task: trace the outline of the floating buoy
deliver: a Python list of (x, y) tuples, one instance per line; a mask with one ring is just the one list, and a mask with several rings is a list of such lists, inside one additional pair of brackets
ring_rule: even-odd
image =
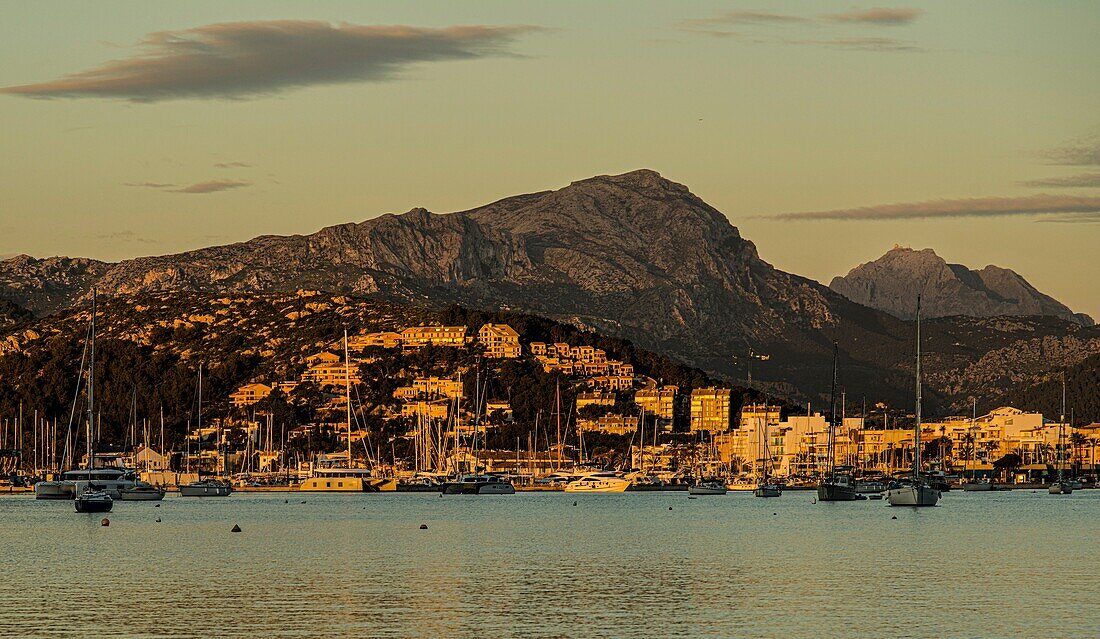
[(427, 530), (428, 528), (429, 527), (425, 524), (421, 524), (420, 527), (421, 530)]
[(284, 500), (284, 503), (288, 504), (289, 502), (288, 498), (287, 500)]
[(156, 523), (160, 523), (161, 522), (161, 518), (159, 517), (157, 517), (155, 521)]
[(897, 516), (895, 515), (890, 519), (895, 520), (897, 520)]
[(308, 502), (304, 501), (299, 502), (302, 504), (306, 504)]
[(672, 506), (669, 506), (668, 509), (669, 510), (671, 511), (673, 509)]
[(817, 502), (816, 498), (813, 498), (811, 502), (812, 504), (816, 504)]
[(107, 518), (103, 518), (101, 521), (101, 526), (105, 527), (110, 525), (110, 520)]
[(157, 508), (161, 507), (161, 504), (158, 503), (153, 507)]
[(773, 512), (773, 516), (777, 515), (777, 512)]
[(237, 526), (236, 523), (231, 530), (231, 532), (235, 533), (239, 533), (243, 531), (241, 529), (238, 524)]
[(578, 502), (576, 501), (574, 501), (573, 504), (573, 506), (577, 506)]

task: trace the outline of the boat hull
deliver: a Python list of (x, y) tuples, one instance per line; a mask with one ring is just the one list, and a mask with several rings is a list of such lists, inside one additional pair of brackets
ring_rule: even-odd
[(984, 492), (993, 490), (993, 484), (990, 482), (966, 482), (962, 487), (964, 492)]
[(941, 495), (939, 490), (927, 485), (905, 485), (887, 490), (886, 498), (891, 506), (931, 507), (937, 504)]
[(1055, 482), (1049, 486), (1048, 490), (1049, 494), (1072, 494), (1072, 488), (1069, 483)]
[(698, 485), (694, 486), (690, 486), (688, 489), (689, 495), (724, 495), (728, 492), (725, 486), (713, 486)]
[(124, 489), (119, 491), (119, 499), (123, 501), (159, 501), (163, 499), (166, 491), (162, 489), (136, 489), (130, 490)]
[(104, 493), (89, 496), (85, 495), (78, 496), (74, 501), (75, 510), (79, 513), (98, 513), (111, 512), (113, 505), (113, 501), (109, 496)]
[(450, 482), (443, 484), (442, 490), (443, 494), (475, 494), (479, 495), (492, 494), (515, 494), (515, 489), (511, 483), (505, 482), (486, 482), (482, 483), (464, 482)]
[(232, 488), (227, 485), (203, 485), (199, 486), (193, 485), (185, 485), (179, 487), (180, 495), (186, 497), (224, 497), (232, 494)]
[(774, 497), (780, 497), (782, 494), (782, 490), (779, 486), (773, 485), (765, 485), (763, 486), (758, 486), (753, 492), (754, 496), (767, 498)]
[(818, 487), (817, 491), (818, 495), (818, 501), (853, 501), (857, 500), (857, 492), (855, 486), (851, 485), (842, 485), (826, 483), (822, 483)]
[(38, 500), (72, 500), (77, 496), (75, 483), (63, 481), (42, 481), (36, 483), (34, 487), (35, 497)]

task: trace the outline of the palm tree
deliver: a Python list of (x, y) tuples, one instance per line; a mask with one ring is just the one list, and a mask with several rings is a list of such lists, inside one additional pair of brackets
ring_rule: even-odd
[(1072, 456), (1073, 462), (1073, 466), (1075, 474), (1079, 473), (1081, 469), (1082, 461), (1081, 453), (1083, 448), (1087, 445), (1089, 439), (1081, 433), (1075, 431), (1070, 436), (1069, 440), (1073, 452)]

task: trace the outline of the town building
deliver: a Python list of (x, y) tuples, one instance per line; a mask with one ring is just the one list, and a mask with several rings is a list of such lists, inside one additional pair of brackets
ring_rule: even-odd
[(671, 428), (674, 419), (675, 405), (678, 390), (676, 386), (669, 385), (659, 388), (654, 387), (638, 390), (633, 397), (635, 402), (647, 415), (657, 419), (659, 425), (667, 430)]
[(513, 328), (506, 324), (495, 324), (487, 323), (480, 328), (478, 334), (478, 341), (485, 349), (486, 356), (492, 358), (518, 358), (521, 353), (519, 335)]
[(697, 388), (692, 391), (690, 409), (690, 432), (707, 431), (713, 433), (727, 432), (731, 427), (731, 390), (727, 388), (708, 387), (710, 388)]
[(416, 399), (446, 398), (450, 399), (461, 398), (463, 393), (463, 386), (461, 381), (432, 376), (425, 378), (416, 378), (410, 386), (400, 387), (394, 391), (394, 396), (405, 400)]
[(402, 342), (402, 337), (401, 333), (390, 331), (384, 331), (351, 336), (348, 339), (348, 344), (349, 350), (360, 351), (370, 347), (393, 348), (401, 346)]
[(404, 329), (401, 333), (401, 344), (407, 348), (416, 348), (429, 345), (453, 347), (461, 347), (467, 344), (467, 326), (417, 326)]
[(250, 383), (239, 387), (237, 390), (230, 395), (230, 399), (233, 406), (238, 407), (245, 407), (250, 406), (270, 396), (272, 392), (273, 388), (265, 384), (259, 383)]

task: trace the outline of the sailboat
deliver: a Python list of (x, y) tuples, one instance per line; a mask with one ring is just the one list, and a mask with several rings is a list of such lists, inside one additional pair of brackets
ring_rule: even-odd
[[(232, 486), (227, 482), (222, 482), (211, 478), (198, 480), (178, 487), (182, 497), (224, 497), (232, 493)], [(198, 372), (197, 395), (197, 418), (200, 452), (201, 450), (201, 438), (202, 434), (201, 427), (202, 396), (202, 364), (200, 361)], [(216, 440), (216, 445), (220, 448), (221, 442)], [(200, 472), (201, 470), (201, 453), (200, 455)]]
[(92, 513), (111, 512), (113, 505), (113, 500), (107, 492), (93, 484), (91, 480), (94, 456), (94, 446), (93, 442), (95, 429), (94, 392), (95, 340), (96, 294), (93, 288), (92, 297), (90, 338), (90, 359), (88, 383), (87, 448), (87, 467), (89, 480), (84, 489), (74, 500), (75, 510), (80, 513)]
[(1058, 439), (1056, 463), (1058, 467), (1058, 479), (1049, 486), (1048, 490), (1049, 494), (1071, 494), (1073, 490), (1071, 482), (1067, 481), (1064, 476), (1065, 427), (1065, 416), (1066, 392), (1065, 377), (1063, 372), (1062, 377), (1062, 400)]
[(932, 486), (921, 474), (921, 379), (920, 320), (921, 302), (919, 294), (917, 298), (916, 323), (916, 391), (913, 459), (911, 476), (893, 484), (887, 489), (886, 498), (891, 506), (913, 506), (917, 507), (934, 506), (938, 503), (941, 495), (940, 491)]
[[(836, 401), (838, 350), (838, 343), (834, 341), (833, 371), (831, 397), (831, 417), (829, 427), (827, 452), (828, 458), (828, 471), (822, 479), (818, 487), (818, 501), (855, 501), (858, 497), (853, 476), (848, 472), (838, 472), (842, 470), (849, 470), (849, 466), (838, 468), (835, 463), (836, 453), (835, 439), (837, 406)], [(843, 414), (840, 421), (843, 425)]]
[(767, 439), (768, 433), (767, 416), (767, 408), (765, 405), (765, 418), (762, 420), (757, 416), (758, 429), (760, 440), (760, 449), (761, 455), (758, 461), (760, 466), (759, 473), (759, 479), (756, 487), (753, 492), (755, 497), (779, 497), (782, 493), (782, 487), (776, 482), (769, 482), (769, 467), (771, 464), (770, 456), (768, 453), (768, 443)]
[[(988, 478), (978, 479), (973, 468), (968, 468), (969, 474), (967, 481), (963, 485), (964, 492), (981, 492), (992, 491), (993, 487), (993, 483)], [(976, 440), (975, 436), (976, 430), (975, 424), (976, 420), (976, 398), (972, 404), (972, 415), (969, 432), (970, 444), (969, 458), (967, 462), (968, 467), (972, 464), (976, 447)]]

